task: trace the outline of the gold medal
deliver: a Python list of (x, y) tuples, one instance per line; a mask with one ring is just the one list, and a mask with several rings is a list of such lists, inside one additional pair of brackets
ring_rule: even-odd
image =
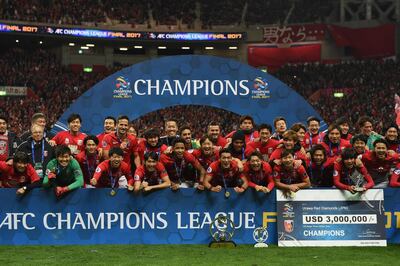
[(116, 192), (113, 188), (110, 192), (111, 197), (112, 196), (115, 196), (116, 194)]
[(224, 195), (225, 195), (225, 198), (229, 198), (230, 196), (230, 192), (228, 191), (226, 191)]

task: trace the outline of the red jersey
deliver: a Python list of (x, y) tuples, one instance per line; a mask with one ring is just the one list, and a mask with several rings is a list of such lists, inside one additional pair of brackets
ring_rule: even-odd
[(274, 182), (272, 176), (272, 170), (269, 164), (268, 163), (263, 161), (260, 170), (256, 172), (256, 171), (252, 170), (251, 165), (250, 167), (250, 162), (246, 162), (244, 165), (244, 174), (247, 178), (249, 187), (251, 187), (255, 188), (256, 185), (258, 185), (266, 187), (271, 191), (274, 187)]
[(273, 169), (273, 177), (278, 180), (282, 183), (287, 185), (296, 184), (304, 182), (308, 177), (307, 173), (305, 169), (302, 165), (297, 168), (293, 167), (292, 169), (287, 169), (280, 165), (276, 165)]
[[(252, 131), (251, 133), (247, 134), (245, 134), (245, 142), (246, 144), (251, 141), (253, 141), (257, 138), (259, 138), (259, 132), (257, 131)], [(230, 132), (227, 136), (226, 134), (225, 139), (229, 138), (233, 138), (232, 137), (236, 131), (234, 131)]]
[(97, 183), (96, 187), (101, 188), (118, 188), (119, 186), (119, 179), (124, 175), (128, 182), (128, 184), (132, 183), (132, 176), (130, 166), (126, 163), (122, 161), (120, 167), (116, 169), (115, 168), (111, 168), (110, 164), (110, 160), (106, 160), (104, 161), (98, 165), (93, 176), (97, 181)]
[(118, 137), (116, 132), (113, 132), (108, 134), (103, 138), (102, 145), (103, 149), (108, 151), (109, 150), (114, 147), (120, 147), (123, 151), (124, 152), (123, 161), (129, 165), (131, 165), (131, 155), (137, 152), (138, 146), (137, 142), (136, 137), (133, 136), (128, 134), (122, 140)]
[(341, 138), (341, 139), (346, 140), (350, 142), (352, 137), (353, 137), (353, 135), (349, 133), (345, 134), (347, 135), (343, 135), (342, 133)]
[(212, 178), (210, 182), (212, 186), (217, 186), (219, 185), (223, 187), (234, 187), (238, 186), (238, 181), (241, 177), (243, 179), (245, 178), (243, 174), (241, 173), (239, 169), (236, 161), (232, 160), (229, 169), (222, 169), (220, 160), (219, 160), (210, 164), (210, 165), (207, 170), (207, 175), (210, 175)]
[(392, 143), (394, 144), (389, 144), (388, 149), (388, 150), (392, 150), (396, 152), (396, 153), (400, 153), (400, 144), (398, 143)]
[(152, 185), (157, 185), (161, 183), (163, 178), (168, 177), (168, 174), (163, 164), (159, 162), (158, 161), (155, 167), (155, 171), (151, 172), (150, 173), (144, 165), (139, 166), (136, 170), (134, 175), (134, 179), (129, 185), (133, 185), (133, 181), (137, 182), (135, 181), (144, 182), (142, 181), (148, 182), (149, 185), (154, 186)]
[(310, 180), (312, 187), (332, 187), (333, 185), (333, 181), (332, 177), (334, 169), (335, 158), (327, 158), (327, 159), (322, 165), (318, 165), (315, 163), (309, 160), (307, 162), (307, 172), (310, 178)]
[(31, 164), (27, 164), (26, 170), (22, 173), (15, 171), (14, 167), (15, 166), (6, 164), (6, 162), (2, 161), (0, 163), (0, 170), (1, 178), (0, 178), (2, 185), (3, 188), (19, 188), (24, 186), (30, 183), (33, 183), (40, 180), (40, 177), (39, 177), (34, 169)]
[(52, 140), (58, 145), (67, 145), (71, 150), (72, 155), (77, 155), (77, 154), (85, 149), (83, 141), (87, 135), (84, 133), (80, 132), (79, 131), (77, 135), (72, 135), (70, 131), (64, 131), (57, 133)]
[(392, 175), (391, 174), (390, 182), (390, 186), (393, 187), (400, 187), (400, 163), (398, 163), (395, 168)]
[[(201, 167), (199, 161), (191, 154), (187, 151), (184, 151), (183, 157), (182, 159), (176, 158), (173, 154), (169, 155), (165, 154), (161, 154), (160, 161), (165, 167), (171, 182), (179, 183), (194, 177), (190, 174), (187, 173), (190, 172), (189, 165), (193, 166), (195, 168)], [(193, 181), (198, 181), (196, 180), (190, 180)]]
[(259, 151), (263, 156), (263, 160), (265, 161), (269, 161), (269, 158), (273, 152), (277, 147), (280, 143), (278, 140), (273, 139), (269, 139), (266, 144), (259, 141), (256, 142), (254, 141), (249, 142), (246, 146), (245, 154), (247, 158), (251, 153), (255, 151)]
[(6, 161), (7, 157), (8, 159), (9, 151), (9, 141), (7, 132), (4, 134), (0, 134), (0, 161)]
[(219, 153), (216, 149), (211, 155), (212, 156), (205, 156), (201, 150), (199, 149), (197, 150), (193, 150), (192, 155), (197, 159), (204, 169), (208, 169), (208, 168), (211, 163), (216, 161), (219, 160)]
[(341, 139), (340, 138), (340, 142), (337, 144), (336, 145), (329, 142), (329, 144), (328, 144), (324, 142), (321, 144), (324, 148), (326, 151), (327, 158), (328, 157), (335, 157), (335, 158), (341, 155), (341, 151), (346, 148), (352, 148), (352, 145), (348, 141)]
[(149, 152), (156, 152), (158, 155), (159, 156), (169, 147), (164, 144), (163, 144), (160, 146), (152, 147), (148, 145), (146, 139), (141, 139), (143, 140), (139, 141), (137, 150), (139, 155), (142, 162), (144, 162), (144, 155)]
[(304, 140), (302, 144), (305, 149), (308, 150), (312, 148), (314, 146), (318, 144), (322, 144), (324, 139), (325, 134), (324, 132), (320, 132), (317, 134), (311, 136), (311, 134), (310, 132), (306, 132), (304, 138)]
[(214, 143), (213, 141), (214, 147), (215, 145), (218, 149), (223, 148), (227, 145), (228, 142), (227, 141), (224, 137), (220, 136), (218, 136), (218, 138), (216, 142)]
[(81, 168), (83, 174), (84, 180), (84, 184), (90, 184), (90, 179), (93, 178), (93, 175), (100, 161), (97, 155), (91, 156), (87, 157), (86, 152), (87, 151), (81, 151), (75, 158), (78, 162)]
[(396, 154), (392, 156), (388, 155), (386, 157), (384, 160), (381, 160), (376, 157), (375, 152), (367, 152), (362, 155), (361, 159), (364, 165), (372, 177), (375, 184), (376, 185), (378, 184), (389, 180), (390, 170), (398, 163), (399, 159), (399, 154)]
[(334, 163), (333, 181), (335, 186), (340, 189), (344, 190), (348, 190), (352, 186), (360, 187), (364, 186), (368, 189), (373, 187), (374, 183), (372, 178), (365, 167), (359, 168), (355, 166), (350, 170), (344, 167), (342, 163)]
[[(284, 147), (280, 147), (282, 148), (277, 148), (271, 155), (269, 159), (270, 163), (271, 162), (275, 160), (279, 160), (281, 159), (281, 155), (284, 149)], [(294, 153), (294, 159), (297, 160), (303, 160), (301, 161), (306, 162), (307, 158), (305, 154), (304, 154), (299, 150)]]
[(95, 137), (97, 137), (99, 141), (99, 147), (102, 148), (102, 143), (104, 136), (108, 134), (109, 133), (103, 132), (99, 134)]

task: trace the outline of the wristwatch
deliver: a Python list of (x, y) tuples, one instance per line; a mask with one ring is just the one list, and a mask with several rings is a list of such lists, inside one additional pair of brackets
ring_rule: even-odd
[(24, 186), (22, 187), (25, 192), (27, 190), (27, 186)]

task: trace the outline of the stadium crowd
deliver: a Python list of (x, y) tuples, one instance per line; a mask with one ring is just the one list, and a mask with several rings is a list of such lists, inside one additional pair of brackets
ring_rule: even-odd
[[(94, 1), (74, 0), (62, 1), (58, 0), (50, 1), (36, 0), (32, 1), (22, 0), (13, 1), (7, 0), (0, 0), (0, 19), (9, 20), (37, 22), (70, 25), (95, 24), (114, 22), (124, 24), (149, 24), (150, 12), (157, 25), (178, 25), (178, 20), (192, 28), (196, 15), (196, 0), (167, 1), (153, 0), (148, 1), (140, 0), (129, 0), (125, 1), (105, 0)], [(210, 28), (216, 25), (239, 25), (242, 21), (243, 13), (246, 25), (260, 25), (282, 23), (291, 9), (288, 23), (311, 22), (323, 22), (323, 18), (327, 17), (333, 13), (338, 17), (338, 12), (331, 12), (338, 9), (339, 1), (312, 1), (306, 0), (292, 1), (280, 1), (276, 0), (268, 1), (243, 0), (237, 1), (230, 0), (216, 1), (205, 0), (197, 2), (200, 6), (200, 18), (203, 28)]]
[[(357, 119), (362, 115), (373, 116), (376, 122), (374, 126), (377, 133), (395, 121), (394, 104), (394, 95), (400, 84), (396, 74), (400, 72), (400, 65), (398, 61), (389, 60), (381, 61), (372, 60), (344, 62), (335, 64), (316, 64), (286, 65), (273, 75), (291, 87), (308, 100), (319, 113), (326, 123), (330, 124), (340, 117), (349, 117), (350, 131), (355, 132)], [(29, 127), (29, 117), (36, 112), (46, 113), (49, 126), (54, 124), (69, 105), (89, 88), (104, 78), (122, 68), (120, 65), (107, 69), (103, 72), (75, 72), (66, 66), (62, 66), (60, 60), (51, 52), (41, 49), (30, 51), (20, 48), (12, 48), (1, 53), (0, 60), (0, 86), (25, 86), (29, 88), (29, 97), (5, 97), (0, 102), (0, 113), (10, 116), (9, 129), (19, 135)], [(162, 128), (165, 119), (170, 118), (175, 113), (179, 113), (180, 117), (175, 117), (179, 124), (189, 124), (192, 128), (194, 137), (199, 138), (205, 133), (206, 120), (212, 120), (221, 123), (222, 134), (226, 134), (235, 127), (238, 116), (229, 112), (205, 106), (179, 106), (156, 111), (133, 121), (134, 126), (139, 129), (139, 135), (143, 137), (143, 132), (148, 128), (155, 126)], [(333, 95), (333, 91), (344, 91), (344, 98), (335, 98)], [(194, 118), (202, 122), (193, 124)], [(212, 118), (206, 119), (206, 114), (211, 114)], [(62, 96), (58, 91), (63, 91)]]
[[(392, 60), (379, 61), (375, 60), (366, 60), (364, 61), (351, 61), (332, 64), (315, 64), (287, 65), (280, 69), (275, 74), (279, 79), (291, 87), (308, 100), (328, 124), (340, 117), (348, 117), (351, 125), (355, 126), (358, 118), (362, 115), (368, 115), (374, 117), (377, 122), (375, 127), (378, 132), (389, 125), (395, 120), (394, 105), (394, 97), (396, 90), (400, 85), (398, 74), (400, 70), (400, 62)], [(341, 92), (345, 94), (343, 98), (336, 98), (332, 95), (334, 91)], [(316, 97), (312, 97), (314, 93), (322, 92)], [(320, 89), (326, 89), (326, 93)], [(356, 130), (353, 126), (352, 130)]]
[[(5, 113), (11, 118), (9, 125), (11, 130), (19, 134), (29, 127), (29, 120), (33, 113), (38, 112), (46, 113), (48, 116), (49, 125), (54, 124), (65, 109), (77, 98), (81, 95), (89, 88), (102, 79), (120, 69), (121, 67), (112, 68), (100, 73), (73, 72), (70, 68), (62, 66), (59, 60), (55, 55), (47, 50), (38, 49), (40, 50), (31, 51), (20, 48), (15, 48), (2, 52), (0, 58), (0, 82), (1, 86), (27, 86), (31, 91), (28, 97), (7, 97), (7, 100), (0, 101), (0, 113)], [(63, 90), (62, 94), (58, 93)]]

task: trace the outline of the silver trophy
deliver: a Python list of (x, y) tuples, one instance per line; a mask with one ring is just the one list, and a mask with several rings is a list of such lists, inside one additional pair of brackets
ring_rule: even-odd
[(222, 215), (219, 215), (218, 217), (214, 219), (212, 223), (210, 225), (210, 234), (213, 239), (214, 240), (209, 243), (209, 247), (236, 247), (236, 243), (232, 241), (235, 229), (235, 226), (232, 220), (226, 216)]
[(267, 247), (269, 246), (265, 243), (267, 240), (269, 235), (268, 234), (267, 228), (263, 227), (257, 227), (253, 232), (253, 238), (257, 243), (253, 246), (256, 248), (262, 248)]
[(356, 170), (351, 176), (350, 174), (350, 179), (352, 180), (355, 186), (355, 189), (353, 189), (357, 192), (363, 192), (364, 190), (364, 186), (363, 188), (364, 182), (364, 178), (362, 174), (358, 171)]

